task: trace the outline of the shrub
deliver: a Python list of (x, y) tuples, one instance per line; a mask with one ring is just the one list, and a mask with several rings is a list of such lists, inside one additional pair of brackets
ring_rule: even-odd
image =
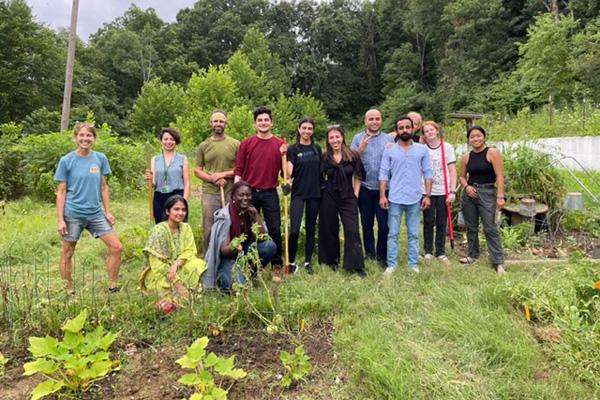
[[(51, 133), (42, 135), (28, 136), (14, 146), (14, 150), (21, 156), (20, 169), (24, 177), (22, 184), (21, 191), (49, 201), (53, 201), (56, 184), (53, 179), (54, 172), (60, 158), (74, 149), (71, 132)], [(116, 135), (110, 135), (108, 125), (103, 125), (98, 131), (98, 138), (93, 150), (104, 153), (108, 158), (112, 171), (108, 178), (111, 187), (111, 191), (119, 193), (130, 189), (134, 191), (143, 187), (143, 173), (145, 166), (144, 152), (141, 144), (135, 144), (131, 141), (121, 140)]]
[(507, 150), (503, 155), (504, 169), (505, 192), (508, 198), (514, 198), (518, 195), (532, 196), (536, 201), (544, 203), (548, 205), (551, 210), (558, 207), (562, 201), (566, 190), (564, 180), (558, 169), (551, 164), (551, 156), (523, 145)]
[(15, 133), (8, 133), (0, 136), (0, 171), (4, 171), (0, 175), (0, 199), (15, 199), (25, 194), (25, 176), (21, 167), (22, 153), (15, 148), (19, 138)]

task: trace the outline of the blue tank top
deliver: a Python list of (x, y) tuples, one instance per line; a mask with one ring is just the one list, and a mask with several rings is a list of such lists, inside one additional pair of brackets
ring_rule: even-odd
[(164, 156), (162, 153), (154, 157), (154, 167), (155, 191), (162, 193), (169, 193), (175, 190), (184, 190), (183, 175), (183, 168), (184, 156), (180, 154), (176, 153), (172, 161), (169, 165), (166, 165)]

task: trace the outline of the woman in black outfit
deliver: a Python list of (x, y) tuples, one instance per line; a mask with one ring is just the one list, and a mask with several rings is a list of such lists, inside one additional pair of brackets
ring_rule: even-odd
[(291, 231), (289, 237), (289, 272), (294, 273), (298, 271), (295, 261), (303, 212), (305, 208), (305, 259), (304, 266), (307, 273), (312, 274), (313, 270), (310, 264), (315, 244), (315, 236), (316, 222), (319, 209), (320, 189), (320, 168), (321, 150), (319, 146), (313, 142), (314, 122), (311, 117), (305, 116), (298, 122), (296, 143), (289, 147), (287, 151), (287, 168), (288, 176), (292, 178), (290, 217), (291, 221)]
[(465, 188), (462, 198), (461, 207), (467, 228), (468, 255), (459, 259), (460, 263), (467, 264), (475, 262), (479, 255), (478, 223), (481, 218), (491, 264), (495, 267), (497, 274), (505, 273), (503, 251), (497, 226), (495, 222), (496, 210), (504, 205), (505, 201), (503, 182), (503, 176), (502, 159), (497, 149), (487, 147), (485, 143), (485, 130), (478, 126), (472, 126), (467, 133), (467, 138), (473, 151), (463, 154), (461, 161), (461, 168), (460, 183)]
[(327, 128), (326, 134), (327, 148), (326, 152), (322, 157), (321, 170), (322, 183), (319, 226), (319, 262), (336, 268), (340, 258), (339, 219), (341, 219), (344, 232), (344, 247), (343, 268), (348, 271), (357, 273), (361, 277), (366, 277), (362, 247), (360, 239), (357, 202), (361, 181), (365, 178), (366, 174), (359, 155), (346, 145), (342, 128), (338, 125), (333, 125)]

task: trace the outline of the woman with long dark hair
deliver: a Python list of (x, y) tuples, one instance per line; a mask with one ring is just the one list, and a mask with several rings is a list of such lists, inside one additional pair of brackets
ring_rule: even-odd
[(188, 289), (194, 289), (198, 287), (201, 274), (207, 269), (204, 261), (196, 257), (197, 251), (191, 227), (184, 221), (188, 211), (188, 204), (184, 197), (177, 195), (172, 195), (165, 203), (162, 214), (166, 220), (154, 226), (143, 250), (145, 257), (145, 267), (140, 277), (140, 286), (143, 291), (154, 291), (163, 299), (184, 299), (188, 297)]
[(291, 225), (289, 240), (289, 273), (295, 273), (298, 269), (295, 262), (303, 213), (305, 213), (305, 237), (304, 267), (307, 273), (312, 274), (313, 270), (310, 263), (314, 249), (316, 222), (319, 208), (320, 190), (320, 168), (321, 148), (313, 141), (314, 121), (311, 117), (305, 116), (298, 122), (296, 143), (289, 147), (287, 151), (287, 171), (292, 180), (290, 213)]
[(154, 189), (153, 202), (153, 211), (155, 223), (163, 222), (165, 217), (163, 212), (166, 201), (173, 195), (179, 195), (188, 200), (190, 191), (189, 164), (186, 156), (176, 152), (176, 146), (181, 143), (181, 137), (178, 131), (173, 128), (162, 128), (158, 136), (162, 149), (161, 153), (152, 158), (150, 170), (146, 170), (145, 178), (152, 181)]
[(479, 240), (478, 235), (479, 219), (481, 219), (486, 240), (490, 261), (498, 274), (503, 274), (505, 270), (503, 265), (504, 257), (498, 228), (495, 222), (496, 210), (505, 204), (502, 159), (497, 149), (487, 147), (485, 142), (486, 132), (482, 127), (472, 126), (467, 133), (467, 138), (472, 150), (461, 157), (461, 168), (460, 181), (464, 189), (461, 201), (461, 208), (467, 228), (468, 255), (459, 259), (460, 263), (467, 264), (475, 262), (479, 255)]
[(366, 277), (367, 273), (364, 268), (364, 258), (360, 239), (357, 201), (360, 189), (360, 182), (365, 178), (366, 174), (359, 155), (346, 145), (343, 131), (340, 125), (332, 125), (327, 128), (326, 135), (326, 152), (322, 157), (321, 169), (322, 183), (321, 198), (319, 214), (319, 262), (336, 268), (339, 264), (340, 254), (339, 219), (341, 219), (344, 235), (344, 247), (343, 268), (348, 271), (357, 273), (361, 277)]

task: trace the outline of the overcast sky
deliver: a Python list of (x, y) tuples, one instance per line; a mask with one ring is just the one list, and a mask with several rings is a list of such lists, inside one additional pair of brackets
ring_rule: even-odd
[[(176, 15), (180, 9), (190, 7), (194, 4), (195, 0), (139, 0), (135, 1), (123, 0), (79, 0), (78, 24), (77, 33), (80, 38), (87, 41), (89, 35), (96, 32), (104, 23), (109, 22), (122, 15), (132, 3), (143, 9), (154, 8), (162, 20), (169, 22), (175, 21)], [(72, 0), (25, 0), (32, 8), (32, 13), (35, 19), (54, 29), (61, 27), (69, 27), (72, 4)]]

